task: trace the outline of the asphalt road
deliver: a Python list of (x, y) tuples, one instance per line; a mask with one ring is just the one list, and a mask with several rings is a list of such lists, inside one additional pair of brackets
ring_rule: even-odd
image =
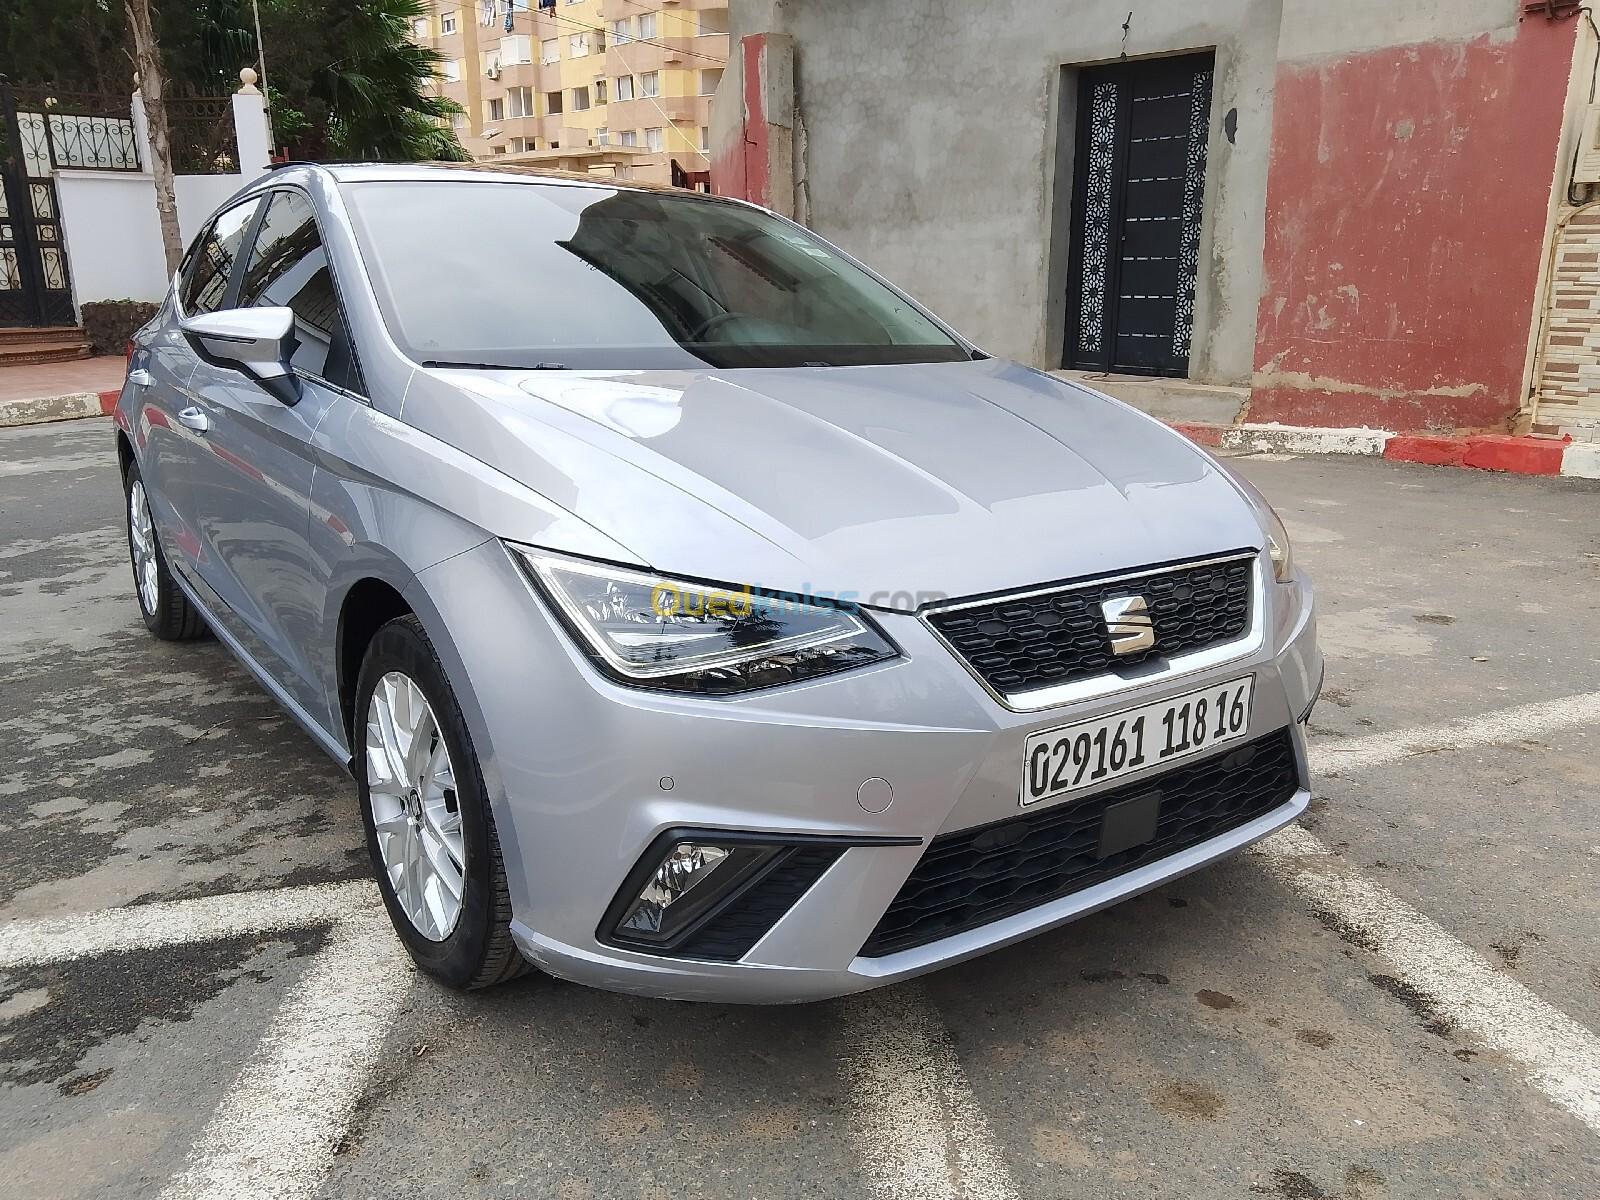
[[(310, 887), (366, 878), (352, 787), (213, 641), (172, 647), (145, 635), (131, 594), (109, 426), (91, 421), (0, 432), (0, 932), (81, 930), (76, 915), (191, 900), (235, 914), (214, 930), (0, 967), (0, 1194), (24, 1198), (189, 1196), (272, 1169), (261, 1136), (290, 1149), (333, 1112), (332, 1157), (265, 1194), (341, 1197), (1096, 1197), (1567, 1197), (1600, 1194), (1600, 1110), (1552, 1099), (1576, 1087), (1600, 1021), (1599, 723), (1494, 715), (1600, 688), (1600, 490), (1591, 485), (1349, 460), (1239, 460), (1285, 516), (1319, 589), (1329, 688), (1312, 724), (1322, 774), (1307, 822), (1339, 897), (1319, 902), (1275, 859), (1248, 854), (1057, 932), (916, 983), (849, 1000), (781, 1010), (698, 1006), (612, 996), (537, 977), (485, 994), (457, 997), (387, 965), (385, 931), (260, 917), (257, 897), (365, 894)], [(1475, 736), (1425, 739), (1379, 763), (1388, 737), (1421, 726), (1477, 721)], [(1531, 1065), (1550, 1020), (1566, 1021), (1571, 1071)], [(321, 1058), (290, 1054), (310, 1018), (351, 1011), (324, 1024)], [(1433, 951), (1484, 967), (1428, 984)], [(1362, 931), (1374, 905), (1422, 920)]]

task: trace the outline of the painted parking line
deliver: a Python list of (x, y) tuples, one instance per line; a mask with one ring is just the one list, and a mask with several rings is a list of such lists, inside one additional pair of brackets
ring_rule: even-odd
[(1423, 914), (1383, 888), (1351, 870), (1317, 837), (1293, 826), (1258, 845), (1253, 851), (1269, 872), (1294, 888), (1319, 912), (1328, 914), (1342, 930), (1392, 964), (1401, 980), (1422, 995), (1439, 1014), (1474, 1032), (1484, 1043), (1520, 1065), (1528, 1082), (1595, 1132), (1600, 1134), (1600, 1038), (1499, 970)]
[(193, 1146), (186, 1168), (161, 1192), (161, 1200), (283, 1200), (313, 1195), (330, 1167), (338, 1143), (349, 1128), (351, 1116), (416, 975), (382, 908), (369, 908), (335, 925), (330, 940), (298, 983), (285, 996), (270, 1029)]
[(1312, 778), (1394, 764), (1421, 755), (1511, 743), (1563, 730), (1600, 723), (1600, 691), (1514, 707), (1448, 723), (1350, 739), (1321, 742), (1311, 748)]
[(250, 935), (331, 923), (378, 904), (376, 884), (364, 881), (232, 893), (189, 900), (162, 902), (47, 919), (13, 921), (0, 927), (0, 970), (23, 965), (63, 961), (107, 954)]
[(874, 1191), (879, 1200), (1014, 1200), (1017, 1192), (998, 1145), (966, 1079), (941, 1020), (916, 983), (910, 983), (846, 1000), (843, 1043), (848, 1048), (843, 1067), (850, 1086), (853, 1117), (851, 1132)]

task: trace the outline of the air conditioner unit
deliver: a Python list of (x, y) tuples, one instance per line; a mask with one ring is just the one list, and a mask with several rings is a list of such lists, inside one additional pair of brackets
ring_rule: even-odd
[(501, 68), (499, 64), (493, 64), (487, 68), (485, 74), (492, 80), (498, 80), (501, 76)]
[(1600, 102), (1588, 106), (1585, 111), (1573, 176), (1575, 183), (1600, 183)]

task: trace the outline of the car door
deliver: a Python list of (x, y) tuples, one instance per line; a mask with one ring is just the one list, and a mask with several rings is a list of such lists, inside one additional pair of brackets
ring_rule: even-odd
[(301, 394), (296, 404), (285, 404), (241, 372), (202, 361), (190, 385), (205, 421), (208, 453), (195, 468), (191, 495), (202, 549), (199, 567), (204, 586), (224, 607), (219, 619), (265, 671), (319, 724), (326, 722), (326, 696), (313, 662), (321, 659), (310, 642), (320, 629), (327, 584), (326, 572), (309, 544), (311, 482), (315, 470), (310, 439), (331, 406), (364, 389), (311, 201), (303, 192), (285, 189), (270, 194), (229, 298), (233, 307), (285, 307), (294, 311), (297, 346), (291, 359)]
[(135, 349), (130, 361), (127, 386), (135, 392), (137, 434), (141, 440), (140, 466), (158, 534), (169, 561), (193, 581), (200, 547), (193, 520), (189, 490), (197, 457), (207, 453), (203, 439), (186, 422), (193, 423), (192, 379), (200, 360), (178, 325), (186, 313), (215, 311), (225, 299), (241, 245), (255, 217), (259, 201), (257, 197), (218, 214), (190, 248), (160, 318)]

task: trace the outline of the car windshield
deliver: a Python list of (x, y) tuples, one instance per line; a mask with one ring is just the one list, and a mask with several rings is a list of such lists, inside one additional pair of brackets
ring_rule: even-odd
[(349, 183), (344, 190), (384, 319), (402, 350), (421, 362), (444, 365), (606, 369), (776, 367), (953, 361), (973, 356), (925, 314), (803, 230), (755, 209), (727, 202), (633, 190), (488, 180)]

